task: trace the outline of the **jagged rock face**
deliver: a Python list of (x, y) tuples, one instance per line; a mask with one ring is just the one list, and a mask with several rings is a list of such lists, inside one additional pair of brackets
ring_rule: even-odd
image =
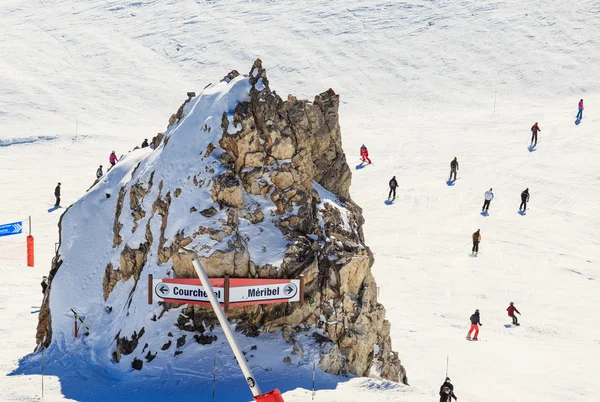
[[(169, 130), (159, 138), (152, 156), (139, 163), (128, 182), (120, 188), (112, 224), (112, 257), (98, 263), (104, 273), (101, 287), (104, 300), (108, 303), (119, 284), (132, 278), (135, 282), (130, 294), (146, 291), (137, 282), (148, 272), (164, 272), (164, 276), (180, 278), (197, 277), (189, 257), (177, 252), (182, 245), (196, 250), (206, 271), (213, 277), (296, 278), (304, 274), (307, 293), (315, 302), (232, 308), (227, 317), (237, 320), (237, 329), (250, 337), (281, 330), (285, 340), (293, 344), (293, 354), (304, 355), (302, 345), (296, 339), (296, 332), (317, 328), (321, 355), (319, 368), (334, 374), (351, 373), (367, 377), (375, 365), (383, 378), (407, 383), (406, 374), (395, 352), (391, 350), (390, 325), (386, 320), (384, 307), (377, 302), (377, 287), (370, 270), (374, 257), (364, 241), (362, 211), (350, 198), (351, 173), (342, 150), (338, 116), (339, 96), (331, 89), (316, 96), (312, 102), (289, 97), (284, 101), (271, 89), (261, 61), (257, 59), (246, 79), (233, 70), (220, 84), (240, 87), (248, 92), (244, 100), (231, 105), (219, 116), (201, 115), (202, 99), (195, 99), (192, 93), (169, 122)], [(197, 305), (190, 305), (182, 309), (177, 326), (182, 330), (195, 332), (193, 339), (203, 344), (212, 342), (211, 327), (217, 323), (211, 310)], [(128, 334), (120, 330), (112, 336), (118, 339), (112, 356), (118, 361), (121, 355), (135, 351), (143, 331), (137, 328)], [(149, 350), (137, 356), (148, 363), (159, 353), (169, 353), (172, 341), (166, 334), (158, 350)], [(39, 318), (38, 344), (50, 335), (50, 311)], [(155, 308), (154, 318), (159, 321), (165, 311), (178, 306), (166, 304)], [(63, 259), (57, 254), (53, 272), (59, 269)], [(179, 133), (194, 131), (192, 141)], [(142, 361), (135, 360), (135, 369), (143, 369)], [(185, 336), (176, 343), (186, 343)]]

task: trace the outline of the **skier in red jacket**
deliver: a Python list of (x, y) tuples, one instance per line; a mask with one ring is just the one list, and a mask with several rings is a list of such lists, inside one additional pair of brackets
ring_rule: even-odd
[(512, 318), (513, 324), (513, 325), (518, 326), (520, 325), (515, 314), (515, 312), (520, 315), (521, 314), (515, 306), (514, 308), (514, 303), (512, 302), (510, 302), (510, 304), (508, 308), (506, 309), (508, 313), (508, 316)]
[(372, 163), (368, 156), (368, 152), (367, 147), (363, 144), (360, 149), (360, 155), (362, 159), (363, 162), (368, 161), (369, 165), (370, 164)]

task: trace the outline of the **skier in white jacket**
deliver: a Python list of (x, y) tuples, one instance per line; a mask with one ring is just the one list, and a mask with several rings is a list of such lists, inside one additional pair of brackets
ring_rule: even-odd
[(485, 198), (484, 203), (482, 208), (482, 212), (484, 211), (488, 211), (491, 200), (493, 200), (494, 196), (492, 189), (491, 187), (489, 190), (485, 192)]

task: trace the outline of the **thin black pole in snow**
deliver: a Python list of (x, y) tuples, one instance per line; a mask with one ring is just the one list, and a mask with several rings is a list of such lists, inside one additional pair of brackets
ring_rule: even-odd
[(212, 398), (212, 402), (215, 402), (216, 381), (216, 355), (214, 356), (213, 375), (213, 381)]
[(312, 400), (314, 400), (315, 396), (315, 380), (316, 362), (316, 349), (317, 348), (313, 347), (313, 363), (312, 382)]

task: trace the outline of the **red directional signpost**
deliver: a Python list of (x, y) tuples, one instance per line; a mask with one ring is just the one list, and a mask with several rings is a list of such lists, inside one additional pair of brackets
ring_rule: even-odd
[(190, 254), (193, 258), (193, 264), (199, 278), (174, 278), (154, 279), (152, 275), (148, 275), (148, 304), (152, 304), (156, 300), (173, 303), (211, 305), (224, 331), (226, 337), (238, 362), (255, 400), (259, 402), (284, 402), (278, 389), (262, 394), (250, 367), (247, 364), (242, 352), (235, 338), (234, 332), (231, 328), (225, 314), (231, 306), (245, 306), (249, 305), (294, 302), (304, 303), (304, 276), (297, 279), (231, 278), (227, 275), (223, 278), (208, 278), (202, 267), (197, 254), (190, 250), (182, 249), (183, 252)]

